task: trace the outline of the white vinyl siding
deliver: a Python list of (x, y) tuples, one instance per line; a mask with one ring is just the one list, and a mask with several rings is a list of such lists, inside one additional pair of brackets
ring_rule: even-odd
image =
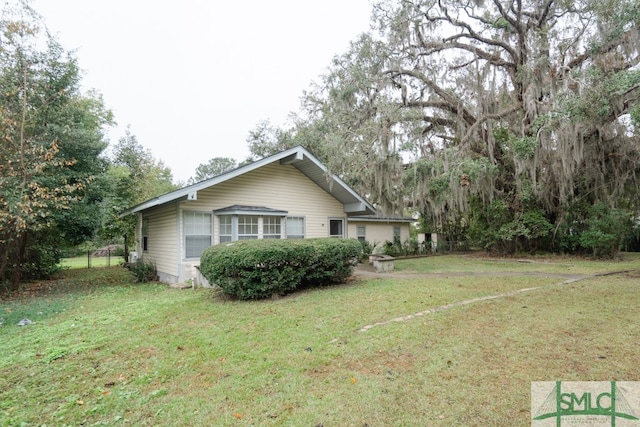
[[(148, 235), (148, 248), (146, 252), (143, 252), (143, 260), (155, 263), (158, 272), (165, 273), (176, 277), (178, 273), (178, 251), (177, 247), (178, 241), (176, 214), (176, 203), (165, 205), (145, 212), (142, 222), (147, 221)], [(142, 241), (139, 241), (140, 251), (142, 250)]]
[[(231, 180), (207, 189), (199, 191), (197, 200), (181, 202), (181, 208), (195, 210), (218, 210), (234, 205), (239, 205), (265, 207), (285, 211), (287, 216), (304, 218), (304, 238), (328, 237), (328, 218), (345, 217), (344, 208), (342, 204), (291, 165), (282, 165), (274, 163), (239, 176)], [(221, 243), (219, 227), (215, 226), (214, 244)], [(217, 224), (224, 215), (217, 215), (214, 220)]]
[(199, 258), (203, 251), (212, 244), (212, 213), (184, 211), (183, 216), (183, 232), (185, 240), (185, 258)]
[(303, 217), (286, 217), (286, 238), (288, 239), (305, 238), (305, 226), (304, 222), (305, 218)]
[(362, 226), (366, 226), (366, 241), (372, 244), (377, 245), (383, 244), (388, 241), (393, 242), (393, 227), (400, 227), (400, 232), (401, 242), (403, 242), (410, 238), (410, 230), (409, 223), (388, 222), (380, 221), (365, 221), (350, 220), (348, 223), (349, 236), (353, 236), (358, 237), (358, 228)]

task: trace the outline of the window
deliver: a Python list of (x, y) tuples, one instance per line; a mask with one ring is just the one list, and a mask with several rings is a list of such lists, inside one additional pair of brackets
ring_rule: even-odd
[(281, 239), (281, 217), (265, 216), (263, 219), (263, 239)]
[(364, 242), (366, 239), (366, 230), (365, 226), (357, 226), (357, 239), (362, 242)]
[(185, 258), (198, 258), (203, 253), (201, 252), (212, 244), (212, 213), (190, 212), (186, 211), (183, 215), (183, 222), (185, 241)]
[(304, 238), (305, 236), (304, 221), (304, 217), (286, 217), (286, 238), (289, 239)]
[(142, 238), (142, 248), (143, 252), (147, 252), (148, 250), (148, 226), (149, 220), (147, 219), (142, 219), (142, 228), (141, 232)]
[(401, 241), (401, 227), (399, 226), (394, 226), (393, 229), (393, 242), (396, 243), (400, 243)]
[(258, 216), (240, 215), (238, 217), (238, 240), (256, 239), (258, 238), (259, 218)]
[(232, 213), (228, 214), (226, 213), (217, 215), (219, 226), (219, 243), (229, 242), (238, 240), (259, 239), (279, 239), (283, 238), (283, 216), (275, 215), (239, 215)]
[(343, 223), (344, 223), (343, 219), (329, 219), (329, 237), (340, 238), (344, 237), (343, 230)]
[(228, 215), (218, 216), (219, 220), (219, 235), (220, 243), (231, 242), (233, 239), (233, 229), (232, 216)]

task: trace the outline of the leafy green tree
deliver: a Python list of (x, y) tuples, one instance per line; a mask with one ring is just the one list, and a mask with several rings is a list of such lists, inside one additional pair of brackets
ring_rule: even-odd
[(101, 128), (111, 122), (111, 113), (104, 108), (102, 101), (95, 93), (82, 94), (79, 89), (79, 71), (75, 58), (64, 50), (46, 31), (36, 13), (25, 2), (15, 6), (5, 5), (0, 22), (0, 162), (0, 281), (10, 280), (14, 289), (21, 279), (46, 275), (54, 271), (59, 248), (68, 242), (78, 241), (95, 229), (95, 224), (88, 220), (91, 210), (86, 198), (94, 175), (101, 172), (104, 165), (99, 156), (106, 146)]
[(105, 201), (105, 218), (99, 234), (105, 240), (118, 240), (123, 239), (125, 244), (125, 256), (128, 256), (128, 245), (133, 242), (135, 231), (135, 216), (130, 215), (121, 218), (120, 212), (142, 202), (157, 196), (174, 190), (179, 187), (173, 183), (171, 170), (161, 161), (155, 159), (151, 152), (139, 143), (136, 137), (128, 127), (124, 135), (112, 149), (111, 164), (104, 177), (105, 183), (110, 189), (110, 195)]
[(260, 159), (295, 146), (295, 142), (291, 138), (291, 134), (288, 130), (281, 129), (272, 125), (269, 120), (264, 120), (257, 124), (255, 128), (250, 131), (246, 139), (250, 151), (254, 159)]
[(590, 204), (583, 201), (572, 206), (559, 227), (564, 231), (559, 242), (560, 247), (566, 251), (586, 254), (599, 258), (610, 258), (616, 255), (625, 242), (634, 236), (638, 232), (634, 228), (634, 223), (630, 213), (626, 210), (614, 208), (602, 203)]
[(155, 159), (151, 152), (138, 142), (137, 138), (128, 127), (124, 135), (112, 149), (112, 163), (114, 167), (123, 167), (126, 171), (121, 178), (122, 182), (118, 189), (118, 194), (133, 204), (139, 203), (159, 195), (176, 189), (178, 187), (173, 182), (171, 169), (160, 160)]
[(188, 183), (191, 184), (199, 182), (216, 176), (233, 169), (238, 165), (235, 159), (223, 157), (216, 157), (211, 159), (206, 163), (200, 164), (196, 169), (195, 177), (190, 178)]

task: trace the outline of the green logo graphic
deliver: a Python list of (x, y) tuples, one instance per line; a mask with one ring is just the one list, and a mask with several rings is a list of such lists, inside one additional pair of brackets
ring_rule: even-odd
[[(596, 416), (609, 418), (611, 427), (616, 427), (616, 419), (639, 420), (634, 411), (615, 381), (609, 382), (610, 388), (600, 389), (594, 388), (596, 383), (569, 383), (574, 384), (586, 384), (591, 386), (577, 390), (574, 386), (563, 392), (561, 380), (557, 382), (542, 404), (532, 415), (532, 420), (537, 421), (555, 418), (557, 427), (561, 427), (564, 416), (567, 425), (581, 425), (594, 424)], [(581, 423), (577, 417), (588, 417), (588, 423), (586, 418)], [(532, 400), (533, 398), (533, 386), (532, 388)]]

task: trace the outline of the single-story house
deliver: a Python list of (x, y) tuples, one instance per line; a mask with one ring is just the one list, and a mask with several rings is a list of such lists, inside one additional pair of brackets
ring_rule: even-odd
[(137, 214), (135, 252), (138, 258), (155, 263), (160, 281), (167, 283), (183, 283), (190, 280), (198, 281), (198, 268), (202, 251), (212, 245), (243, 239), (284, 239), (330, 237), (347, 237), (379, 243), (397, 240), (403, 241), (409, 238), (410, 218), (386, 218), (377, 214), (376, 209), (338, 177), (329, 173), (327, 168), (305, 148), (298, 146), (206, 180), (154, 198), (124, 211), (121, 215)]

